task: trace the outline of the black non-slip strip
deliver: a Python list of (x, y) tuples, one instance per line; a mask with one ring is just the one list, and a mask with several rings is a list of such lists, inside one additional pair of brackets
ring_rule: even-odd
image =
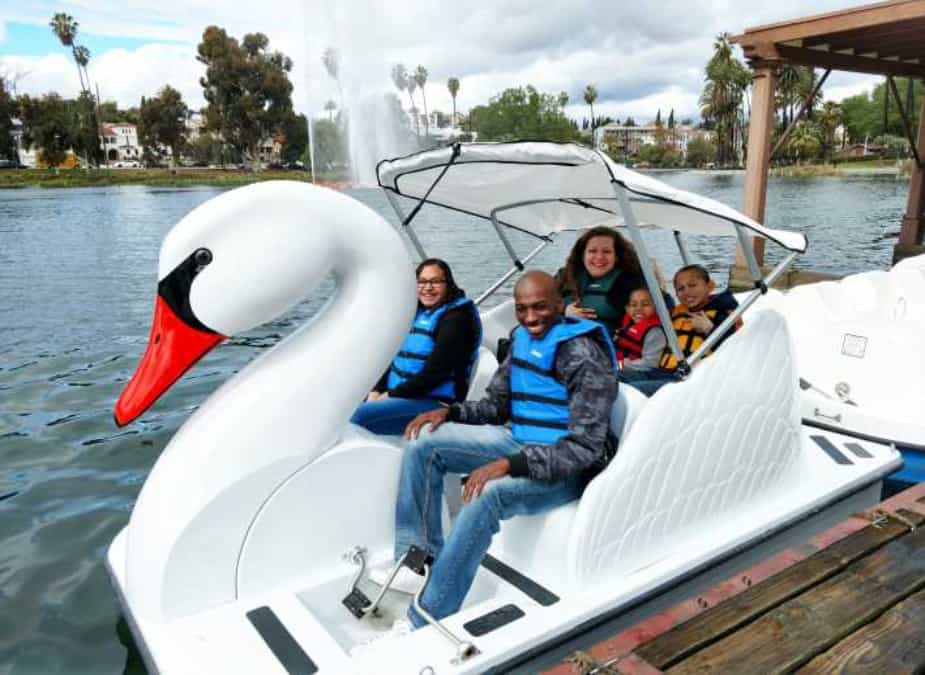
[(514, 604), (507, 604), (495, 610), (463, 624), (463, 628), (474, 637), (479, 637), (486, 634), (503, 627), (525, 616), (524, 612)]
[(560, 399), (521, 392), (512, 392), (511, 395), (512, 400), (530, 401), (540, 403), (546, 403), (561, 406), (568, 406), (568, 399)]
[(818, 446), (830, 456), (830, 458), (838, 464), (845, 465), (851, 465), (854, 463), (844, 454), (827, 438), (823, 436), (814, 435), (810, 437)]
[(846, 443), (844, 446), (858, 457), (867, 459), (874, 456), (864, 448), (864, 447), (857, 443)]
[(411, 359), (427, 361), (428, 355), (405, 351), (399, 351), (397, 356)]
[(509, 583), (542, 606), (549, 606), (558, 602), (559, 597), (533, 580), (490, 555), (486, 554), (482, 560), (481, 565), (496, 575)]
[(319, 671), (318, 667), (299, 645), (270, 608), (265, 605), (245, 613), (248, 619), (287, 672), (291, 675), (310, 675)]
[(511, 364), (537, 373), (543, 375), (552, 376), (554, 371), (550, 370), (544, 369), (528, 361), (512, 356), (511, 360)]
[(554, 422), (548, 421), (513, 415), (510, 420), (515, 424), (544, 428), (559, 429), (568, 429), (568, 422)]

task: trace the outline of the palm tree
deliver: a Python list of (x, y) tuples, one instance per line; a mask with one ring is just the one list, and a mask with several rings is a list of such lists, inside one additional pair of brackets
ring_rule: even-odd
[(824, 157), (826, 161), (830, 161), (835, 142), (835, 133), (838, 127), (842, 122), (842, 110), (840, 104), (830, 101), (826, 101), (823, 105), (816, 118), (822, 132)]
[(736, 138), (745, 92), (751, 81), (751, 75), (747, 68), (734, 57), (728, 33), (721, 33), (714, 42), (714, 53), (706, 67), (706, 83), (700, 99), (701, 111), (705, 121), (714, 126), (717, 140), (717, 162), (722, 165), (735, 158)]
[(344, 106), (343, 94), (339, 77), (339, 54), (336, 49), (329, 47), (324, 52), (322, 56), (322, 61), (329, 76), (334, 79), (337, 86), (342, 110)]
[(799, 164), (803, 158), (809, 157), (817, 152), (820, 146), (820, 141), (812, 124), (805, 121), (800, 121), (795, 128), (790, 138), (787, 143), (789, 149), (795, 152), (797, 157), (797, 163)]
[(394, 85), (400, 92), (407, 91), (409, 98), (409, 113), (415, 108), (412, 95), (413, 90), (416, 86), (412, 78), (409, 78), (406, 68), (403, 64), (399, 63), (392, 66), (391, 77)]
[(452, 98), (453, 104), (453, 121), (452, 126), (457, 127), (457, 122), (456, 99), (460, 86), (460, 80), (454, 77), (447, 80), (447, 87)]
[(425, 138), (429, 137), (429, 119), (426, 98), (425, 87), (428, 77), (428, 71), (421, 65), (419, 65), (414, 72), (413, 79), (418, 88), (420, 88), (424, 106), (425, 132)]
[[(75, 41), (78, 30), (79, 24), (73, 17), (65, 13), (56, 13), (53, 17), (49, 24), (53, 32), (58, 38), (62, 45), (71, 49), (77, 67), (82, 91), (88, 91), (88, 83), (85, 83), (84, 76), (86, 65), (89, 59), (89, 51), (85, 48), (76, 46)], [(81, 50), (78, 55), (78, 49)]]
[(592, 147), (594, 144), (594, 134), (595, 122), (593, 108), (593, 103), (597, 100), (598, 94), (595, 86), (590, 84), (586, 86), (583, 95), (584, 101), (590, 106), (591, 130), (591, 137)]
[(419, 112), (414, 102), (413, 94), (418, 84), (413, 76), (407, 79), (406, 91), (408, 93), (411, 106), (411, 111), (414, 117), (417, 136), (420, 138), (420, 123)]

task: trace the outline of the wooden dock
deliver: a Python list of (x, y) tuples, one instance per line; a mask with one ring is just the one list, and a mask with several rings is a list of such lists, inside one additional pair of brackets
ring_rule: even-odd
[(851, 517), (799, 547), (782, 552), (737, 575), (582, 652), (575, 652), (546, 675), (594, 675), (674, 673), (925, 673), (925, 482), (892, 497), (868, 512)]

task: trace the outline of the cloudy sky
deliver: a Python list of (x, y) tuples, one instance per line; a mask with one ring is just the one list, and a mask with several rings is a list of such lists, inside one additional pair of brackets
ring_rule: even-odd
[[(542, 91), (568, 93), (572, 101), (568, 112), (577, 118), (587, 113), (580, 96), (586, 84), (596, 84), (600, 96), (594, 112), (622, 118), (631, 114), (639, 123), (674, 108), (678, 117), (696, 116), (704, 69), (716, 34), (800, 16), (865, 4), (854, 0), (778, 0), (773, 3), (755, 0), (664, 0), (658, 3), (618, 3), (595, 0), (554, 1), (506, 0), (491, 2), (419, 0), (405, 4), (380, 0), (270, 0), (222, 2), (213, 0), (79, 0), (65, 3), (46, 0), (0, 0), (0, 72), (17, 81), (18, 92), (36, 94), (54, 91), (73, 97), (80, 88), (73, 62), (47, 26), (55, 12), (67, 12), (80, 22), (78, 42), (91, 49), (90, 73), (104, 99), (116, 100), (122, 106), (137, 105), (141, 95), (152, 95), (165, 83), (179, 89), (192, 108), (204, 104), (198, 80), (204, 69), (195, 59), (197, 44), (206, 25), (218, 24), (237, 37), (257, 30), (269, 36), (271, 45), (293, 58), (296, 108), (320, 115), (324, 101), (338, 97), (321, 64), (321, 54), (328, 45), (340, 48), (346, 91), (365, 95), (390, 90), (390, 67), (399, 61), (411, 69), (422, 63), (430, 72), (426, 90), (428, 107), (449, 112), (453, 106), (445, 83), (450, 76), (460, 78), (458, 109), (466, 110), (508, 87), (532, 83)], [(824, 92), (827, 99), (837, 100), (872, 87), (874, 77), (833, 73)]]

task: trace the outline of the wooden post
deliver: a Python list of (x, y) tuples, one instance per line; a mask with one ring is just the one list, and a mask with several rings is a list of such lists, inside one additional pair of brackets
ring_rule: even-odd
[[(902, 222), (899, 240), (894, 250), (894, 260), (910, 255), (914, 255), (925, 252), (925, 247), (922, 246), (925, 235), (925, 170), (913, 160), (906, 211)], [(920, 111), (917, 144), (918, 157), (925, 158), (925, 101), (924, 100)]]
[[(749, 125), (744, 193), (744, 214), (760, 223), (764, 220), (772, 135), (775, 109), (774, 98), (777, 75), (777, 66), (775, 62), (761, 59), (751, 63), (753, 74), (752, 107)], [(756, 237), (753, 244), (758, 263), (763, 265), (764, 240)], [(741, 251), (737, 246), (736, 267), (746, 267), (746, 263)]]

